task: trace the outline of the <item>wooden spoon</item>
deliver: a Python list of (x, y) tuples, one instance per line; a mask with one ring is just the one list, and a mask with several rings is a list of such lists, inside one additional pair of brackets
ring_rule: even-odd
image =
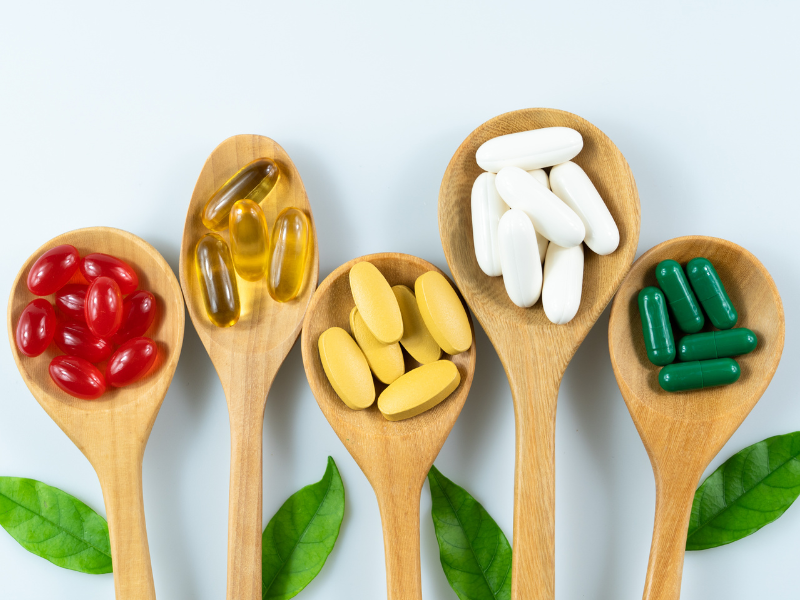
[[(516, 423), (516, 461), (513, 542), (512, 598), (528, 600), (553, 599), (555, 594), (555, 422), (558, 391), (564, 371), (575, 352), (613, 295), (631, 264), (637, 247), (640, 223), (640, 206), (634, 179), (622, 154), (599, 129), (576, 115), (553, 109), (525, 109), (495, 117), (472, 132), (457, 150), (445, 172), (439, 195), (439, 229), (446, 258), (455, 280), (498, 353), (509, 380), (515, 407)], [(479, 269), (474, 250), (471, 211), (471, 188), (481, 171), (475, 160), (476, 149), (485, 141), (504, 134), (553, 126), (569, 127), (581, 132), (584, 148), (573, 160), (585, 170), (609, 208), (620, 230), (620, 245), (613, 254), (600, 257), (587, 249), (581, 304), (576, 317), (567, 325), (554, 325), (545, 316), (541, 303), (527, 309), (516, 307), (508, 297), (501, 277), (488, 277)]]
[[(349, 271), (357, 262), (368, 261), (377, 267), (392, 285), (404, 284), (413, 289), (416, 278), (428, 271), (442, 272), (430, 263), (409, 255), (394, 253), (383, 253), (360, 257), (340, 266), (323, 281), (313, 298), (303, 325), (302, 348), (304, 366), (312, 390), (329, 423), (369, 480), (377, 496), (383, 526), (388, 600), (418, 600), (422, 599), (419, 535), (419, 508), (421, 489), (429, 470), (455, 422), (465, 402), (474, 374), (476, 351), (474, 340), (469, 350), (451, 358), (460, 371), (461, 383), (451, 395), (434, 408), (413, 418), (394, 422), (387, 421), (378, 410), (377, 402), (366, 410), (354, 411), (348, 408), (336, 394), (327, 379), (319, 358), (318, 339), (321, 333), (330, 327), (339, 326), (349, 332), (349, 314), (354, 304), (349, 283)], [(406, 371), (420, 365), (407, 357)], [(378, 382), (376, 389), (377, 395), (386, 387)]]
[[(272, 139), (255, 135), (237, 135), (222, 142), (207, 159), (198, 179), (188, 209), (180, 254), (180, 278), (191, 320), (219, 375), (228, 404), (231, 432), (231, 469), (229, 507), (227, 599), (232, 600), (260, 600), (262, 596), (261, 570), (262, 506), (262, 433), (267, 394), (280, 366), (299, 335), (301, 324), (318, 279), (318, 252), (315, 230), (313, 234), (304, 283), (297, 298), (287, 303), (276, 302), (268, 295), (266, 279), (253, 283), (238, 279), (242, 315), (234, 327), (218, 328), (207, 318), (195, 264), (195, 245), (206, 232), (201, 220), (201, 212), (210, 196), (243, 166), (257, 158), (268, 157), (276, 161), (281, 173), (278, 183), (261, 204), (271, 233), (277, 215), (287, 206), (302, 209), (313, 224), (313, 216), (300, 175), (286, 152)], [(226, 230), (220, 234), (227, 239)]]
[[(109, 528), (117, 600), (155, 600), (155, 593), (145, 523), (142, 483), (142, 462), (147, 441), (177, 365), (183, 340), (185, 318), (183, 300), (178, 283), (169, 265), (151, 245), (126, 231), (104, 227), (93, 227), (69, 232), (52, 239), (37, 250), (23, 265), (12, 286), (7, 316), (12, 355), (26, 384), (37, 401), (89, 460), (98, 475), (104, 497)], [(20, 354), (15, 344), (15, 329), (22, 310), (35, 296), (28, 290), (26, 282), (29, 269), (43, 252), (61, 244), (70, 244), (76, 247), (82, 256), (95, 252), (110, 254), (123, 260), (134, 268), (139, 278), (139, 288), (151, 291), (158, 301), (158, 317), (146, 335), (154, 340), (159, 348), (159, 360), (153, 373), (133, 385), (123, 388), (109, 388), (99, 400), (88, 401), (73, 397), (60, 390), (50, 379), (48, 368), (51, 360), (60, 353), (53, 343), (41, 357), (31, 358)]]
[[(612, 366), (624, 399), (650, 458), (656, 483), (656, 507), (654, 531), (643, 598), (647, 600), (675, 600), (679, 598), (687, 532), (695, 490), (705, 469), (759, 400), (776, 371), (784, 344), (784, 312), (776, 286), (766, 269), (750, 252), (726, 240), (699, 236), (686, 236), (661, 243), (640, 257), (623, 283), (613, 303), (609, 325), (609, 344)], [(646, 286), (656, 285), (655, 269), (660, 260), (673, 259), (684, 265), (694, 257), (705, 257), (714, 265), (739, 315), (737, 326), (751, 329), (758, 336), (758, 348), (750, 354), (736, 358), (742, 372), (740, 380), (732, 385), (680, 393), (667, 393), (658, 384), (659, 369), (647, 360), (637, 300), (639, 291)]]

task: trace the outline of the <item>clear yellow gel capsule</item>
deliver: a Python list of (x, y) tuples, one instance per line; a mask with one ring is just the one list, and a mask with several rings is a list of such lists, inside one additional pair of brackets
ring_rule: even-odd
[(211, 197), (206, 204), (201, 215), (204, 226), (214, 231), (222, 231), (228, 226), (230, 210), (236, 201), (246, 198), (258, 203), (262, 201), (270, 192), (279, 180), (280, 172), (276, 164), (268, 158), (259, 158), (247, 164), (223, 184)]
[(410, 288), (404, 285), (397, 285), (392, 287), (401, 312), (403, 324), (403, 336), (399, 342), (415, 360), (422, 364), (427, 364), (439, 359), (441, 355), (441, 348), (430, 333), (425, 325), (414, 294)]
[(472, 333), (467, 315), (460, 298), (444, 276), (434, 271), (429, 271), (418, 278), (415, 283), (415, 292), (418, 305), (424, 322), (431, 334), (439, 345), (446, 353), (453, 355), (463, 352), (469, 349), (472, 343)]
[(328, 329), (321, 334), (318, 341), (321, 362), (325, 373), (335, 392), (348, 407), (354, 410), (361, 410), (371, 406), (375, 399), (375, 390), (374, 383), (366, 357), (354, 340), (347, 332), (337, 326)]
[(248, 199), (243, 199), (235, 202), (230, 212), (229, 223), (230, 247), (233, 263), (237, 273), (242, 279), (252, 282), (260, 280), (266, 274), (269, 245), (266, 219), (259, 205)]
[(212, 323), (219, 327), (228, 327), (233, 325), (238, 321), (240, 314), (240, 306), (236, 276), (227, 244), (223, 238), (217, 234), (210, 233), (203, 236), (198, 243), (196, 249), (196, 268), (207, 314)]
[(349, 275), (349, 280), (352, 294), (357, 308), (367, 326), (376, 338), (384, 344), (390, 344), (398, 342), (403, 334), (403, 323), (398, 302), (388, 282), (378, 269), (370, 262), (364, 261), (358, 263), (351, 268)]
[(402, 350), (399, 343), (385, 344), (377, 340), (366, 325), (357, 308), (355, 306), (350, 314), (351, 331), (356, 342), (363, 352), (372, 371), (379, 380), (386, 384), (390, 384), (405, 373), (405, 365)]
[(310, 223), (305, 213), (299, 209), (290, 207), (280, 213), (273, 228), (270, 244), (268, 263), (269, 270), (267, 280), (269, 293), (273, 299), (279, 302), (286, 302), (295, 298), (299, 293), (303, 283), (310, 250), (312, 232)]
[(460, 382), (460, 374), (455, 364), (448, 360), (440, 360), (419, 367), (410, 371), (396, 380), (385, 389), (378, 398), (378, 408), (385, 418), (391, 421), (396, 421), (413, 417), (436, 406), (450, 395), (458, 386)]

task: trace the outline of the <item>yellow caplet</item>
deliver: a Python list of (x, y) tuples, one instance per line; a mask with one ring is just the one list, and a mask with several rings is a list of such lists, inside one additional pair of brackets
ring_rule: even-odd
[(418, 278), (415, 283), (415, 291), (417, 303), (424, 322), (434, 339), (445, 352), (451, 355), (459, 354), (469, 349), (472, 343), (472, 333), (468, 317), (461, 301), (453, 288), (442, 274), (434, 271), (429, 271)]
[(460, 382), (460, 374), (455, 364), (448, 360), (440, 360), (419, 367), (410, 371), (396, 380), (383, 391), (378, 399), (378, 407), (380, 411), (387, 420), (396, 421), (412, 417), (432, 408), (449, 396), (458, 386)]
[(328, 379), (337, 394), (348, 407), (354, 410), (360, 410), (369, 407), (375, 401), (375, 388), (371, 372), (364, 354), (350, 335), (340, 327), (332, 327), (323, 332), (319, 337), (318, 344), (322, 365)]
[(354, 307), (350, 314), (351, 330), (352, 334), (365, 356), (370, 368), (377, 378), (388, 385), (405, 373), (405, 365), (401, 347), (399, 343), (385, 344), (376, 339), (366, 325), (357, 308)]
[(403, 334), (403, 322), (398, 303), (393, 292), (386, 279), (372, 263), (364, 261), (352, 266), (349, 275), (349, 280), (352, 294), (357, 308), (368, 328), (379, 341), (385, 344), (392, 344), (398, 342)]
[(441, 355), (441, 350), (439, 345), (430, 333), (424, 322), (415, 297), (411, 289), (404, 285), (397, 285), (392, 288), (399, 305), (403, 323), (403, 336), (399, 342), (413, 358), (422, 364), (427, 364), (439, 359)]

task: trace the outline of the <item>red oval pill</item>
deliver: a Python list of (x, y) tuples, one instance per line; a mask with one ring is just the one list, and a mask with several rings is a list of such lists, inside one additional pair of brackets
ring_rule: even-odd
[(67, 284), (55, 293), (55, 305), (64, 315), (71, 319), (85, 321), (85, 316), (84, 312), (85, 300), (88, 285), (82, 284)]
[(136, 290), (138, 286), (138, 276), (132, 267), (123, 261), (113, 256), (100, 253), (93, 253), (85, 256), (80, 262), (80, 270), (83, 275), (90, 283), (99, 277), (110, 277), (116, 281), (123, 295), (129, 294)]
[(49, 368), (49, 374), (56, 385), (68, 394), (78, 398), (90, 400), (100, 397), (106, 391), (106, 385), (102, 374), (99, 369), (87, 361), (78, 357), (61, 355), (55, 357), (51, 362)]
[(110, 386), (123, 387), (131, 384), (139, 380), (147, 374), (155, 362), (157, 355), (157, 347), (154, 341), (145, 337), (139, 337), (130, 340), (118, 348), (109, 360), (106, 370), (106, 380)]
[(55, 292), (65, 285), (76, 272), (80, 262), (80, 256), (77, 249), (73, 245), (65, 244), (53, 248), (43, 253), (34, 263), (27, 276), (27, 286), (32, 293), (38, 296), (45, 296)]
[(149, 328), (152, 324), (156, 315), (156, 303), (154, 295), (150, 291), (140, 290), (128, 296), (123, 303), (123, 312), (122, 323), (117, 333), (113, 336), (112, 341), (116, 344), (122, 344), (128, 340), (133, 338), (142, 336)]
[(16, 343), (19, 350), (26, 356), (33, 357), (41, 355), (47, 348), (53, 339), (56, 328), (56, 318), (54, 310), (50, 302), (42, 298), (37, 298), (30, 302), (21, 313), (16, 330)]
[(100, 276), (93, 280), (89, 285), (86, 296), (85, 305), (85, 320), (91, 332), (96, 336), (102, 338), (107, 338), (114, 335), (120, 327), (122, 319), (122, 296), (118, 285), (115, 280), (104, 276)]
[(113, 353), (113, 346), (111, 342), (98, 337), (93, 334), (85, 323), (72, 321), (70, 322), (59, 322), (56, 327), (54, 342), (59, 349), (66, 354), (76, 356), (86, 360), (91, 363), (97, 363), (106, 360)]

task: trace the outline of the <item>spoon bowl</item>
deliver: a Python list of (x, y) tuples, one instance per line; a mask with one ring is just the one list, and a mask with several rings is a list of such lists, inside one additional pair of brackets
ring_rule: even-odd
[[(305, 313), (318, 279), (318, 249), (312, 211), (300, 175), (286, 152), (274, 140), (258, 135), (237, 135), (224, 141), (212, 152), (202, 169), (189, 204), (182, 241), (180, 260), (180, 280), (191, 320), (221, 380), (229, 410), (231, 433), (231, 467), (229, 511), (227, 600), (260, 600), (262, 596), (261, 568), (262, 520), (262, 439), (264, 414), (268, 392), (280, 366), (297, 339)], [(262, 156), (274, 160), (280, 169), (280, 177), (273, 190), (260, 204), (271, 232), (278, 214), (286, 207), (295, 207), (303, 211), (311, 223), (312, 233), (304, 281), (297, 298), (285, 303), (275, 302), (268, 293), (266, 277), (252, 283), (237, 277), (242, 315), (233, 327), (217, 328), (207, 317), (195, 263), (195, 249), (198, 241), (208, 231), (203, 225), (200, 214), (211, 195), (243, 166)], [(228, 241), (228, 230), (219, 233)]]
[[(155, 593), (145, 525), (142, 484), (142, 464), (145, 447), (157, 415), (173, 376), (181, 350), (184, 328), (184, 304), (178, 283), (168, 264), (152, 246), (130, 233), (106, 227), (93, 227), (69, 232), (52, 239), (37, 250), (22, 266), (11, 288), (7, 318), (12, 354), (24, 381), (37, 401), (89, 460), (98, 475), (106, 507), (110, 537), (117, 600), (155, 600)], [(133, 267), (139, 276), (140, 288), (153, 292), (158, 306), (158, 317), (146, 335), (155, 341), (159, 349), (159, 362), (154, 370), (142, 380), (124, 388), (110, 388), (97, 400), (87, 401), (67, 395), (51, 381), (48, 370), (49, 362), (60, 353), (53, 344), (40, 357), (26, 357), (18, 351), (15, 341), (15, 328), (23, 308), (36, 297), (27, 289), (26, 280), (30, 268), (43, 252), (62, 244), (72, 244), (83, 256), (97, 251), (118, 257)], [(73, 281), (82, 280), (78, 272)]]
[[(364, 473), (375, 491), (382, 519), (386, 560), (388, 599), (393, 600), (421, 599), (420, 551), (419, 544), (419, 508), (421, 489), (429, 470), (454, 424), (465, 402), (474, 374), (476, 352), (474, 340), (469, 350), (451, 358), (459, 370), (461, 382), (451, 395), (435, 407), (413, 418), (392, 422), (385, 419), (377, 408), (377, 401), (369, 408), (359, 411), (350, 410), (336, 394), (326, 377), (319, 357), (318, 338), (326, 329), (337, 326), (349, 331), (349, 314), (355, 304), (350, 290), (349, 271), (358, 262), (368, 261), (375, 265), (392, 285), (405, 284), (413, 290), (416, 279), (425, 272), (441, 270), (424, 260), (404, 254), (382, 253), (357, 258), (339, 267), (324, 280), (313, 297), (303, 325), (302, 344), (303, 361), (310, 386), (322, 411), (338, 436)], [(406, 372), (419, 365), (406, 355)], [(378, 396), (386, 385), (376, 382)]]
[[(640, 225), (640, 206), (635, 183), (625, 158), (608, 137), (592, 124), (573, 114), (553, 109), (526, 109), (500, 115), (483, 124), (470, 134), (457, 150), (445, 172), (439, 193), (439, 229), (445, 255), (455, 280), (498, 353), (509, 380), (515, 407), (516, 423), (516, 456), (512, 583), (512, 598), (528, 600), (552, 600), (555, 594), (555, 420), (558, 391), (563, 374), (574, 353), (614, 294), (633, 261), (637, 245)], [(471, 207), (471, 188), (481, 171), (474, 158), (478, 147), (487, 140), (506, 134), (554, 126), (569, 127), (578, 131), (584, 139), (583, 150), (572, 160), (584, 169), (609, 208), (620, 232), (619, 248), (608, 256), (599, 256), (586, 249), (581, 303), (575, 318), (566, 325), (554, 325), (547, 318), (540, 303), (526, 309), (515, 306), (508, 297), (501, 277), (487, 277), (478, 266), (473, 241)]]
[[(784, 315), (781, 300), (774, 282), (762, 264), (747, 250), (726, 240), (699, 236), (688, 236), (670, 240), (654, 247), (639, 258), (622, 284), (613, 304), (609, 325), (609, 344), (612, 366), (624, 399), (650, 458), (656, 483), (656, 516), (644, 595), (645, 600), (676, 600), (679, 596), (687, 531), (695, 491), (702, 473), (759, 400), (777, 369), (784, 343)], [(657, 284), (655, 276), (656, 265), (662, 260), (672, 259), (683, 265), (695, 257), (705, 257), (714, 265), (739, 316), (736, 326), (751, 329), (758, 337), (758, 346), (752, 353), (735, 358), (742, 370), (739, 381), (731, 385), (677, 393), (663, 391), (658, 382), (659, 368), (649, 362), (646, 353), (637, 301), (639, 290)], [(676, 345), (680, 336), (678, 328), (674, 327)]]

